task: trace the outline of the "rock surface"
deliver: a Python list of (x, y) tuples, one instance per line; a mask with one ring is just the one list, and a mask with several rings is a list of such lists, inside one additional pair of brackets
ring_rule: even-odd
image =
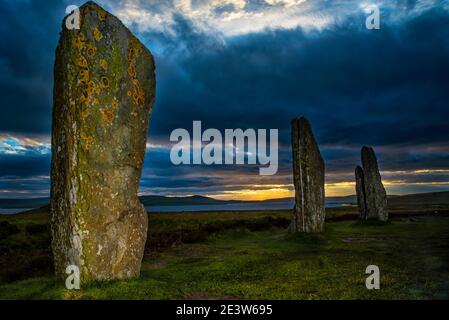
[(320, 232), (324, 230), (325, 212), (325, 191), (324, 187), (325, 175), (325, 166), (311, 128), (310, 124), (306, 118), (302, 117), (292, 121), (292, 141), (293, 163), (293, 174), (295, 190), (295, 206), (293, 210), (290, 228), (291, 232)]
[[(387, 195), (384, 187), (382, 183), (376, 156), (373, 149), (369, 147), (363, 147), (361, 152), (363, 169), (359, 167), (356, 170), (356, 189), (360, 215), (362, 219), (368, 220), (369, 219), (376, 219), (382, 221), (388, 220), (387, 201)], [(361, 181), (361, 175), (363, 178)]]
[(367, 215), (366, 204), (365, 188), (364, 183), (364, 174), (363, 169), (359, 166), (357, 166), (355, 170), (356, 184), (356, 188), (357, 202), (359, 210), (359, 215), (360, 219), (365, 220)]
[(139, 276), (147, 234), (148, 220), (147, 213), (137, 196), (146, 146), (147, 131), (155, 95), (155, 70), (153, 56), (130, 32), (118, 19), (91, 1), (80, 7), (81, 26), (80, 30), (67, 30), (64, 23), (56, 53), (52, 139), (51, 209), (52, 241), (56, 274), (60, 277), (66, 277), (66, 266), (75, 265), (79, 267), (82, 280), (125, 278)]

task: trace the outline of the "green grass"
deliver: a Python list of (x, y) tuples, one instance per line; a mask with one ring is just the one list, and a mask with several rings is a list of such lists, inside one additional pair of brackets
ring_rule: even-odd
[[(25, 280), (3, 281), (0, 285), (0, 299), (245, 299), (449, 299), (449, 216), (428, 216), (395, 219), (388, 223), (380, 224), (361, 224), (355, 221), (328, 222), (324, 233), (311, 235), (297, 234), (288, 234), (283, 227), (276, 226), (279, 221), (288, 221), (288, 212), (249, 212), (243, 213), (213, 213), (163, 214), (150, 216), (150, 242), (159, 243), (156, 239), (171, 233), (205, 233), (200, 237), (190, 239), (191, 243), (174, 242), (169, 246), (149, 246), (142, 265), (142, 273), (140, 279), (92, 283), (77, 291), (66, 291), (63, 283), (54, 279), (49, 270), (39, 273), (39, 268), (27, 272)], [(41, 250), (45, 252), (46, 231), (35, 224), (45, 225), (47, 221), (45, 213), (4, 218), (19, 228), (20, 232), (7, 236), (0, 241), (1, 246), (16, 245), (16, 251), (7, 254), (9, 264), (13, 266), (18, 264), (17, 257)], [(367, 290), (365, 286), (365, 268), (371, 264), (378, 265), (381, 273), (381, 290)]]

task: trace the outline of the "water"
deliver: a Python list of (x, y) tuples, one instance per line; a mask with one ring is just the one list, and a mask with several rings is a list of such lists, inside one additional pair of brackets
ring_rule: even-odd
[(15, 208), (11, 209), (11, 208), (6, 209), (4, 208), (0, 208), (0, 214), (5, 215), (13, 214), (22, 212), (31, 210), (34, 208)]
[[(267, 201), (266, 202), (256, 203), (232, 203), (228, 204), (206, 205), (173, 206), (169, 205), (165, 206), (147, 206), (146, 209), (149, 212), (189, 212), (220, 211), (243, 211), (266, 210), (287, 210), (292, 209), (294, 205), (294, 201), (275, 201), (271, 202)], [(332, 201), (326, 201), (326, 208), (336, 208), (351, 205), (344, 202)]]
[[(235, 203), (211, 205), (190, 205), (178, 206), (174, 205), (160, 206), (147, 206), (146, 208), (148, 212), (195, 212), (218, 211), (243, 211), (266, 210), (288, 210), (293, 208), (294, 204), (293, 200), (286, 200), (282, 201), (268, 201), (257, 203)], [(331, 200), (326, 200), (326, 208), (336, 208), (351, 205), (346, 202)], [(27, 211), (34, 208), (22, 208), (8, 209), (0, 208), (0, 214), (7, 215)]]

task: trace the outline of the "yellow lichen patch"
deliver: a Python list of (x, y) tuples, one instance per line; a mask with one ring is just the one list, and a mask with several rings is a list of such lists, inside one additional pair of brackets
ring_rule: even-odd
[(87, 84), (89, 81), (89, 70), (85, 69), (81, 69), (83, 70), (80, 70), (79, 75), (79, 81), (82, 83)]
[(95, 139), (91, 136), (84, 134), (86, 133), (81, 133), (81, 139), (82, 145), (84, 149), (89, 150), (93, 145), (95, 141)]
[(88, 66), (88, 63), (85, 57), (81, 55), (80, 54), (78, 61), (78, 66), (81, 68), (86, 68), (87, 70)]
[(97, 49), (91, 44), (88, 44), (87, 47), (87, 51), (86, 51), (89, 58), (93, 58), (95, 56), (96, 52)]
[(115, 111), (118, 107), (118, 102), (116, 98), (114, 98), (112, 102), (112, 107)]
[(103, 37), (102, 33), (99, 31), (98, 27), (95, 27), (93, 31), (93, 35), (95, 39), (97, 42), (100, 41)]
[(88, 108), (84, 108), (82, 112), (81, 113), (81, 117), (83, 120), (87, 118), (89, 116), (90, 112)]
[(100, 62), (100, 67), (105, 70), (109, 69), (108, 68), (108, 63), (105, 59), (101, 59)]
[(131, 97), (132, 96), (132, 92), (130, 91), (127, 92), (128, 97)]
[(103, 76), (102, 78), (101, 76), (100, 83), (100, 87), (103, 89), (105, 89), (109, 87), (109, 79), (107, 77)]
[(99, 9), (98, 13), (98, 17), (100, 21), (104, 21), (106, 17), (106, 12), (104, 11), (100, 11)]
[(78, 35), (79, 39), (83, 42), (87, 41), (86, 40), (86, 37), (84, 33), (82, 32), (81, 31)]
[(114, 117), (114, 110), (110, 108), (108, 109), (103, 108), (101, 109), (100, 110), (101, 116), (103, 121), (109, 125), (111, 125), (113, 121)]
[(88, 96), (91, 96), (95, 93), (99, 93), (99, 89), (97, 84), (93, 81), (92, 80), (88, 82), (87, 90)]

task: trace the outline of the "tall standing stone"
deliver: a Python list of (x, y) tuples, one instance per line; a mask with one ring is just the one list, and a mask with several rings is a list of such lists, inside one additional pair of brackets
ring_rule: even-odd
[(306, 118), (302, 117), (292, 121), (292, 141), (293, 163), (293, 176), (295, 191), (295, 206), (293, 210), (290, 228), (292, 232), (320, 232), (324, 230), (325, 212), (325, 191), (324, 187), (325, 177), (325, 166), (311, 128), (310, 124)]
[(387, 196), (386, 191), (382, 183), (376, 156), (373, 149), (370, 147), (363, 147), (361, 152), (363, 169), (359, 167), (356, 168), (356, 189), (360, 215), (361, 218), (366, 220), (375, 219), (382, 221), (388, 220), (387, 201)]
[(155, 95), (155, 67), (152, 55), (117, 18), (91, 1), (80, 7), (80, 30), (67, 30), (64, 23), (56, 53), (52, 139), (51, 207), (52, 241), (56, 275), (65, 277), (66, 266), (73, 265), (79, 267), (82, 280), (123, 278), (139, 276), (148, 227), (147, 213), (137, 196), (146, 146), (147, 130)]

